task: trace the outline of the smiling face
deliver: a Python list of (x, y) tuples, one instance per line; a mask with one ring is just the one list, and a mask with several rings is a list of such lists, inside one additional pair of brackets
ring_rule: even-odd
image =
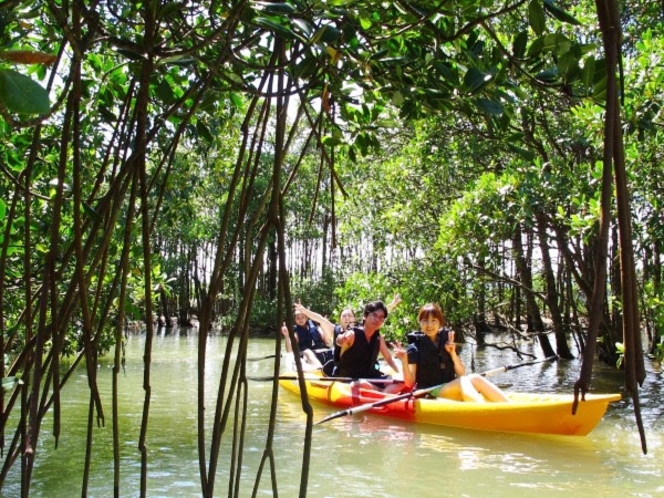
[(340, 319), (340, 324), (342, 329), (345, 330), (350, 326), (355, 325), (356, 319), (353, 310), (349, 309), (345, 309), (341, 312)]
[(422, 331), (429, 337), (434, 337), (440, 328), (445, 326), (445, 318), (439, 306), (433, 303), (429, 303), (421, 308), (418, 314), (418, 322)]
[(434, 338), (441, 326), (440, 321), (432, 313), (427, 316), (422, 318), (419, 323), (421, 329), (426, 335)]
[(307, 317), (304, 313), (298, 312), (294, 313), (294, 317), (296, 324), (303, 327), (306, 326), (307, 321)]
[(385, 313), (381, 310), (376, 310), (365, 315), (364, 326), (365, 330), (370, 334), (377, 330), (381, 328), (386, 318)]

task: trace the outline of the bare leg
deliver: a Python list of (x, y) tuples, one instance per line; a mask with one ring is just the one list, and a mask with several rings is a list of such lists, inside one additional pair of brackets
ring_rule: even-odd
[(397, 383), (393, 384), (387, 384), (383, 390), (384, 393), (391, 394), (399, 393), (404, 387), (406, 385), (403, 383)]
[(460, 378), (457, 378), (452, 381), (445, 384), (438, 392), (437, 397), (449, 399), (457, 401), (464, 401), (462, 388)]
[(315, 354), (312, 350), (306, 350), (302, 352), (303, 366), (303, 370), (311, 371), (318, 370), (322, 370), (323, 365), (321, 363), (318, 359)]
[(501, 390), (497, 386), (478, 374), (470, 374), (458, 378), (448, 383), (439, 391), (438, 396), (439, 397), (460, 401), (485, 402), (509, 402), (509, 400)]
[(473, 374), (468, 376), (475, 390), (483, 395), (489, 402), (509, 402), (509, 399), (505, 395), (500, 388), (485, 378), (477, 374)]
[(442, 387), (438, 393), (438, 397), (460, 401), (465, 401), (482, 403), (486, 402), (484, 398), (476, 389), (468, 376), (461, 376), (446, 384)]

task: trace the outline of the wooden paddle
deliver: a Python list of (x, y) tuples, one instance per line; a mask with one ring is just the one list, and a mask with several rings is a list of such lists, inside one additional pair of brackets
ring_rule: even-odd
[[(261, 357), (246, 358), (248, 359), (246, 360), (252, 362), (257, 361), (261, 361), (263, 360), (276, 358), (278, 356), (282, 358), (285, 357), (285, 353), (283, 353), (279, 355), (273, 354)], [(322, 348), (320, 349), (314, 349), (310, 350), (316, 353), (330, 351), (333, 349), (331, 348)], [(300, 357), (302, 357), (302, 353), (300, 353)]]
[[(318, 425), (333, 419), (362, 412), (390, 404), (395, 402), (413, 397), (422, 396), (443, 386), (445, 384), (442, 384), (420, 389), (401, 395), (384, 399), (373, 403), (368, 403), (336, 412), (313, 424)], [(484, 372), (481, 375), (486, 377), (518, 368), (554, 360), (559, 357), (555, 355), (539, 360), (535, 360), (501, 367)]]

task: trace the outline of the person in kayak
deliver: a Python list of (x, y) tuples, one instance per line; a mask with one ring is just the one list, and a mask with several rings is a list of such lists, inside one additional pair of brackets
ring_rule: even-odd
[(446, 322), (442, 311), (436, 303), (430, 303), (421, 307), (418, 314), (419, 331), (408, 334), (408, 346), (405, 350), (398, 341), (393, 350), (396, 357), (401, 360), (405, 386), (411, 390), (416, 383), (418, 390), (442, 384), (443, 386), (429, 393), (434, 396), (461, 401), (489, 402), (508, 402), (507, 398), (498, 386), (478, 374), (465, 375), (465, 368), (457, 354), (454, 340), (455, 332), (445, 328)]
[[(294, 305), (297, 311), (304, 313), (309, 319), (319, 324), (320, 328), (329, 336), (333, 337), (329, 355), (326, 357), (326, 361), (322, 362), (321, 368), (325, 375), (331, 376), (338, 361), (338, 357), (335, 353), (334, 342), (339, 334), (355, 325), (356, 320), (353, 310), (349, 308), (344, 309), (340, 314), (340, 319), (339, 324), (335, 325), (326, 317), (316, 312), (312, 311), (298, 303)], [(306, 360), (310, 359), (303, 356)]]
[[(311, 312), (299, 303), (294, 303), (294, 316), (295, 322), (293, 334), (298, 342), (298, 348), (302, 356), (303, 362), (303, 369), (310, 371), (322, 369), (323, 365), (332, 359), (333, 353), (332, 349), (333, 335), (333, 328), (327, 319), (317, 323), (307, 317)], [(284, 322), (281, 329), (282, 334), (284, 337), (287, 356), (287, 368), (294, 369), (294, 364), (292, 361), (292, 346), (288, 329)]]
[[(380, 333), (380, 329), (383, 325), (388, 315), (388, 309), (382, 301), (372, 301), (365, 306), (363, 314), (363, 321), (361, 325), (356, 325), (338, 335), (335, 341), (335, 356), (338, 356), (338, 361), (333, 372), (334, 376), (364, 379), (383, 379), (387, 377), (379, 370), (377, 361), (381, 346), (384, 342)], [(387, 347), (387, 355), (383, 354), (384, 359), (395, 372), (399, 372), (399, 369)], [(368, 387), (377, 388), (377, 386), (364, 381), (360, 381), (361, 387)], [(388, 385), (384, 390), (389, 391), (395, 386)]]
[[(327, 317), (306, 308), (299, 303), (294, 303), (295, 312), (302, 312), (311, 320), (318, 324), (327, 336), (333, 337), (333, 343), (332, 350), (333, 360), (328, 354), (326, 357), (327, 361), (320, 361), (323, 365), (323, 372), (329, 376), (333, 375), (334, 369), (339, 362), (339, 348), (334, 348), (334, 343), (339, 335), (355, 326), (356, 322), (356, 317), (352, 308), (345, 308), (341, 311), (338, 324), (333, 324)], [(392, 357), (391, 353), (384, 339), (381, 334), (380, 341), (380, 354), (385, 358)], [(402, 301), (400, 295), (396, 294), (392, 300), (387, 306), (388, 313), (393, 311)], [(303, 357), (306, 361), (310, 359), (309, 355)], [(397, 364), (392, 361), (393, 368)]]

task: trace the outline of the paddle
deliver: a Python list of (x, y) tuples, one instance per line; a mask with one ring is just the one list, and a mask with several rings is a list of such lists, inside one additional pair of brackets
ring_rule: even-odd
[[(253, 362), (256, 361), (260, 361), (268, 359), (276, 358), (277, 356), (276, 354), (273, 354), (262, 357), (247, 358), (247, 361)], [(321, 349), (313, 349), (311, 350), (315, 353), (329, 351), (333, 348), (323, 348)], [(283, 354), (277, 355), (281, 358), (285, 357), (285, 353), (281, 353)], [(302, 355), (302, 353), (300, 353), (300, 358)]]
[(558, 355), (553, 355), (540, 360), (534, 360), (511, 365), (504, 366), (493, 369), (480, 374), (481, 376), (485, 377), (495, 375), (501, 373), (518, 368), (522, 367), (554, 360), (558, 359)]
[[(400, 379), (365, 378), (339, 377), (303, 376), (304, 380), (316, 382), (347, 382), (364, 381), (376, 384), (399, 384), (404, 382)], [(256, 377), (247, 376), (247, 379), (254, 381), (271, 381), (275, 379), (274, 376)], [(281, 375), (276, 378), (280, 380), (298, 380), (298, 376), (294, 375)]]
[[(424, 395), (441, 387), (445, 384), (441, 384), (421, 389), (372, 403), (368, 403), (336, 412), (313, 424), (318, 425), (333, 419), (362, 412), (394, 403), (401, 400)], [(488, 376), (527, 366), (545, 362), (557, 359), (557, 354), (540, 360), (535, 360), (501, 367), (487, 371), (481, 374), (483, 376)]]

